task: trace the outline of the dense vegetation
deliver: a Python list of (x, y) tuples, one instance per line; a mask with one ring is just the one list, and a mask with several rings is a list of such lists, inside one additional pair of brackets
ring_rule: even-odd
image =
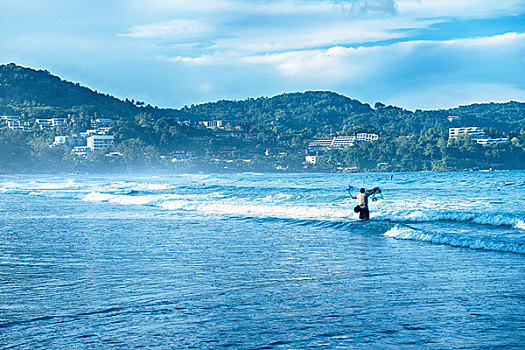
[[(55, 170), (91, 171), (126, 167), (151, 166), (191, 171), (199, 169), (270, 170), (278, 169), (320, 171), (330, 171), (347, 169), (400, 171), (405, 170), (506, 169), (525, 168), (525, 104), (520, 102), (477, 104), (446, 110), (424, 111), (418, 110), (414, 112), (380, 103), (371, 106), (332, 92), (289, 93), (269, 98), (264, 97), (239, 101), (221, 101), (175, 109), (162, 109), (131, 100), (121, 100), (60, 79), (46, 71), (39, 71), (10, 64), (0, 66), (0, 115), (14, 115), (33, 125), (37, 118), (66, 117), (71, 123), (61, 134), (73, 134), (89, 129), (91, 119), (110, 118), (115, 121), (110, 132), (116, 136), (112, 151), (121, 153), (119, 157), (108, 157), (103, 153), (94, 153), (82, 158), (71, 155), (70, 150), (53, 149), (48, 146), (59, 132), (55, 130), (27, 132), (12, 131), (0, 123), (0, 172)], [(351, 135), (357, 132), (377, 133), (380, 141), (357, 143), (354, 147), (328, 151), (316, 166), (303, 164), (307, 143), (313, 137), (333, 135)], [(510, 137), (511, 143), (479, 146), (468, 137), (461, 137), (452, 142), (448, 142), (448, 129), (452, 126), (480, 126), (492, 137)], [(224, 125), (221, 131), (196, 126), (196, 121), (222, 120)], [(170, 162), (174, 154), (185, 154), (184, 162)], [(459, 115), (462, 121), (452, 123), (446, 119), (450, 115)]]

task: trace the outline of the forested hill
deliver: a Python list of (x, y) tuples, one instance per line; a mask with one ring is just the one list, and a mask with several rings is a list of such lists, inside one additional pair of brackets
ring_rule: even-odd
[[(52, 74), (46, 70), (36, 70), (19, 66), (13, 63), (5, 65), (0, 65), (0, 114), (23, 114), (27, 117), (61, 117), (69, 113), (98, 115), (102, 117), (117, 116), (124, 119), (129, 119), (142, 112), (159, 113), (157, 109), (141, 102), (129, 101), (123, 101), (109, 95), (94, 91), (79, 84), (66, 81)], [(163, 112), (172, 112), (170, 109)]]
[[(339, 171), (343, 169), (403, 171), (417, 170), (498, 169), (525, 169), (525, 103), (519, 102), (476, 104), (446, 110), (412, 111), (378, 102), (372, 106), (330, 91), (310, 91), (299, 93), (287, 93), (272, 97), (251, 98), (240, 101), (219, 101), (175, 109), (158, 108), (142, 102), (119, 99), (61, 79), (44, 70), (36, 70), (9, 64), (0, 66), (0, 115), (14, 116), (18, 121), (20, 129), (4, 121), (0, 121), (0, 172), (33, 171), (40, 169), (84, 169), (91, 166), (96, 169), (107, 166), (166, 165), (166, 159), (175, 167), (180, 166), (180, 153), (185, 164), (195, 164), (196, 170), (212, 165), (218, 169), (232, 169), (233, 164), (243, 171), (276, 169), (324, 171)], [(70, 146), (50, 147), (57, 135), (75, 137), (94, 127), (96, 118), (108, 118), (112, 120), (110, 129), (99, 131), (114, 136), (114, 143), (103, 152), (91, 152), (82, 158), (74, 155)], [(305, 165), (305, 155), (312, 138), (339, 135), (354, 135), (361, 132), (378, 134), (378, 140), (374, 142), (358, 142), (352, 147), (327, 150), (316, 165)], [(474, 126), (482, 128), (487, 138), (491, 138), (491, 145), (481, 146), (469, 136), (449, 140), (448, 127)], [(35, 119), (53, 117), (68, 118), (67, 126), (62, 129), (43, 128)], [(216, 129), (197, 122), (222, 120), (222, 126)], [(119, 154), (119, 158), (106, 157), (106, 151)], [(447, 116), (460, 116), (451, 122)], [(22, 124), (29, 129), (22, 132)]]
[(265, 97), (253, 98), (241, 101), (221, 101), (185, 107), (181, 110), (189, 115), (195, 116), (199, 118), (208, 118), (247, 123), (252, 125), (262, 123), (272, 123), (278, 125), (283, 125), (290, 129), (299, 130), (317, 125), (325, 125), (334, 128), (341, 127), (348, 116), (369, 113), (374, 111), (369, 105), (329, 91), (309, 91), (302, 93), (287, 93), (269, 98)]
[(446, 119), (447, 115), (462, 115), (462, 120), (458, 125), (473, 125), (497, 129), (502, 132), (519, 130), (525, 123), (525, 104), (520, 102), (477, 104), (447, 110), (419, 111), (412, 112), (398, 107), (388, 106), (378, 102), (373, 108), (369, 105), (333, 92), (325, 91), (310, 91), (302, 93), (287, 93), (272, 97), (251, 98), (240, 101), (228, 101), (224, 100), (185, 107), (181, 109), (163, 109), (151, 106), (143, 102), (118, 99), (109, 95), (94, 91), (79, 84), (66, 81), (44, 70), (36, 70), (12, 64), (0, 65), (0, 114), (21, 115), (28, 119), (66, 116), (70, 114), (76, 115), (78, 120), (101, 117), (132, 121), (137, 120), (137, 116), (153, 121), (165, 117), (171, 117), (181, 120), (221, 120), (226, 123), (241, 124), (252, 127), (270, 126), (277, 132), (304, 132), (308, 135), (334, 133), (350, 133), (360, 130), (418, 134), (430, 128), (443, 128), (448, 125)]

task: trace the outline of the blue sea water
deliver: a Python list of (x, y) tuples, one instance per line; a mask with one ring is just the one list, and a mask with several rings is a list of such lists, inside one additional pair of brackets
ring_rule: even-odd
[[(525, 171), (492, 172), (424, 173), (374, 174), (280, 174), (45, 176), (0, 176), (0, 348), (24, 349), (119, 349), (220, 348), (249, 349), (296, 348), (463, 349), (524, 348), (525, 336)], [(383, 188), (383, 199), (370, 203), (371, 221), (359, 222), (352, 210), (356, 203), (344, 190), (348, 185)]]

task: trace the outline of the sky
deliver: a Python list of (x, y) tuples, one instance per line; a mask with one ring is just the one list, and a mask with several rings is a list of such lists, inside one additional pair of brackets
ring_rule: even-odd
[(37, 69), (45, 69), (62, 78), (117, 97), (139, 100), (156, 106), (178, 108), (188, 105), (224, 99), (242, 99), (308, 90), (330, 90), (372, 105), (377, 101), (410, 109), (435, 109), (482, 102), (525, 101), (525, 0), (202, 0), (0, 0), (0, 64), (13, 63)]

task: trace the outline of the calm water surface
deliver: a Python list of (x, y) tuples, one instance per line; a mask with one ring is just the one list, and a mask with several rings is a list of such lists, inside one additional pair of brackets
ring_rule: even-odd
[[(0, 176), (0, 348), (34, 349), (117, 348), (228, 348), (243, 349), (280, 348), (366, 348), (437, 349), (524, 348), (525, 330), (525, 172), (422, 173), (390, 174), (263, 174), (143, 176)], [(344, 190), (349, 185), (368, 187), (382, 186), (384, 199), (371, 203), (371, 221), (359, 222), (352, 215), (353, 201)]]

